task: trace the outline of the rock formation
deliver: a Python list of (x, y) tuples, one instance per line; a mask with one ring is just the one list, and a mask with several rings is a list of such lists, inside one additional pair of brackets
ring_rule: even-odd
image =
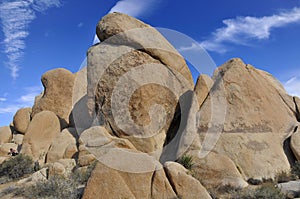
[[(41, 77), (45, 92), (36, 97), (34, 107), (21, 109), (15, 114), (12, 126), (0, 127), (0, 163), (11, 158), (8, 154), (10, 148), (19, 149), (22, 154), (28, 155), (43, 168), (38, 172), (21, 181), (22, 186), (27, 182), (34, 183), (58, 175), (70, 176), (74, 170), (85, 170), (96, 161), (96, 165), (83, 191), (83, 198), (153, 198), (157, 199), (186, 198), (211, 198), (207, 190), (227, 186), (239, 189), (247, 187), (249, 179), (258, 180), (265, 178), (273, 178), (279, 173), (289, 170), (296, 160), (300, 160), (300, 136), (298, 127), (300, 120), (300, 100), (296, 97), (289, 96), (279, 82), (269, 73), (259, 70), (237, 58), (232, 59), (216, 69), (212, 78), (202, 73), (194, 86), (192, 76), (184, 59), (168, 41), (154, 28), (136, 19), (120, 13), (111, 13), (101, 19), (96, 28), (97, 35), (102, 42), (91, 47), (87, 53), (87, 66), (74, 74), (65, 69), (55, 69), (47, 72)], [(192, 164), (189, 170), (174, 161), (184, 157), (192, 157)], [(47, 176), (40, 175), (47, 172)]]

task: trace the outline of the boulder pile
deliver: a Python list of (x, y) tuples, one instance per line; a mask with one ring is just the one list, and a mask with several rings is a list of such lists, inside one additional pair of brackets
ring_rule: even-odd
[[(151, 198), (155, 199), (178, 198), (192, 198), (211, 199), (207, 190), (228, 185), (238, 189), (247, 187), (250, 180), (274, 179), (278, 173), (287, 171), (296, 160), (300, 160), (300, 145), (299, 118), (300, 99), (288, 95), (280, 83), (270, 74), (245, 63), (240, 58), (234, 58), (217, 68), (212, 77), (204, 74), (200, 75), (195, 85), (185, 60), (167, 40), (154, 28), (136, 19), (121, 13), (111, 13), (102, 18), (96, 28), (97, 35), (101, 42), (91, 47), (87, 53), (87, 66), (74, 74), (63, 68), (56, 69), (46, 72), (41, 79), (44, 89), (43, 93), (36, 97), (33, 107), (23, 108), (16, 112), (12, 124), (0, 128), (0, 163), (10, 158), (8, 154), (10, 147), (29, 156), (43, 169), (47, 168), (49, 176), (57, 174), (66, 175), (75, 170), (86, 168), (96, 160), (96, 165), (84, 189), (82, 199), (103, 198)], [(188, 169), (178, 163), (184, 157), (192, 157), (193, 162)]]

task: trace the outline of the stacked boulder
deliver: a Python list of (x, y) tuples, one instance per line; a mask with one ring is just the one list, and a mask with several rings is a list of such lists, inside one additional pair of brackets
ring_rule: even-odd
[[(42, 167), (48, 168), (48, 175), (68, 175), (76, 168), (85, 168), (97, 160), (96, 166), (89, 179), (83, 194), (83, 199), (96, 198), (211, 198), (206, 189), (229, 185), (236, 188), (245, 188), (249, 179), (261, 180), (265, 178), (274, 178), (277, 173), (288, 170), (295, 160), (300, 160), (299, 134), (300, 102), (299, 98), (289, 96), (279, 82), (269, 74), (257, 69), (237, 58), (230, 60), (215, 70), (213, 78), (201, 73), (194, 87), (192, 76), (184, 59), (168, 41), (154, 28), (132, 17), (119, 13), (111, 13), (101, 19), (96, 30), (100, 43), (91, 47), (87, 52), (88, 65), (75, 74), (61, 68), (46, 72), (41, 79), (44, 89), (43, 93), (36, 98), (33, 108), (23, 108), (17, 111), (10, 126), (0, 127), (0, 163), (9, 157), (8, 152), (11, 147), (29, 156)], [(192, 156), (194, 163), (189, 170), (174, 161), (182, 156)]]

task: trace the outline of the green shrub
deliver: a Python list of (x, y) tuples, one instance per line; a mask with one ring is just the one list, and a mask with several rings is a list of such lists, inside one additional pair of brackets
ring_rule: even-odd
[(185, 168), (190, 170), (194, 164), (193, 161), (193, 157), (190, 155), (184, 155), (178, 159), (177, 162), (185, 167)]
[(57, 175), (52, 177), (49, 180), (40, 182), (33, 185), (22, 188), (15, 192), (16, 197), (17, 196), (21, 196), (25, 198), (30, 198), (28, 199), (37, 198), (58, 199), (74, 199), (79, 198), (79, 192), (77, 188), (78, 185), (76, 181), (75, 181), (71, 178), (67, 178), (63, 176)]
[(32, 159), (28, 156), (21, 154), (18, 155), (3, 162), (0, 166), (0, 177), (5, 177), (11, 180), (19, 179), (27, 174), (30, 174), (34, 172)]

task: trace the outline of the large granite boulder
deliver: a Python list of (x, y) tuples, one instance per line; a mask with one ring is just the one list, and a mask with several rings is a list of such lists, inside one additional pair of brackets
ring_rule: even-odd
[(32, 108), (21, 108), (23, 109), (19, 109), (14, 116), (13, 121), (14, 129), (17, 131), (22, 134), (26, 134), (25, 133), (31, 120), (31, 118)]
[(173, 187), (179, 198), (183, 198), (190, 199), (196, 198), (207, 199), (211, 199), (211, 197), (207, 191), (198, 180), (197, 180), (190, 175), (188, 175), (188, 170), (186, 169), (181, 165), (175, 162), (166, 162), (164, 165), (166, 173), (170, 182), (173, 186)]
[(69, 126), (69, 120), (70, 114), (72, 110), (72, 98), (75, 75), (71, 73), (71, 72), (67, 70), (62, 68), (51, 70), (47, 72), (42, 76), (41, 80), (44, 87), (44, 92), (42, 96), (36, 100), (34, 105), (32, 109), (32, 118), (38, 113), (46, 110), (51, 111), (56, 114), (59, 118), (61, 123), (62, 128)]
[[(172, 188), (166, 177), (162, 168), (155, 170), (156, 166), (154, 162), (148, 161), (143, 164), (148, 164), (149, 168), (149, 172), (143, 173), (132, 173), (120, 171), (114, 169), (100, 163), (97, 164), (95, 169), (94, 169), (85, 189), (83, 196), (83, 199), (96, 198), (136, 198), (151, 198), (155, 199), (176, 198), (176, 194)], [(132, 159), (132, 164), (142, 163), (136, 159)], [(111, 188), (117, 185), (115, 184), (119, 185), (117, 189)], [(106, 183), (102, 183), (104, 178)]]
[(32, 157), (34, 161), (38, 161), (42, 165), (45, 161), (46, 156), (51, 145), (53, 141), (59, 134), (61, 129), (59, 120), (57, 116), (53, 112), (49, 111), (42, 111), (34, 116), (30, 123), (28, 128), (23, 139), (23, 144), (21, 149), (21, 153), (23, 153)]
[(104, 125), (109, 130), (110, 128), (110, 133), (131, 140), (137, 149), (143, 152), (153, 152), (162, 149), (168, 131), (176, 131), (176, 127), (170, 126), (175, 116), (181, 113), (178, 109), (178, 101), (180, 96), (189, 89), (188, 84), (184, 79), (179, 79), (164, 65), (146, 53), (126, 46), (117, 46), (103, 43), (92, 47), (88, 53), (88, 76), (89, 82), (88, 87), (89, 107), (91, 111), (97, 114), (99, 125)]
[(188, 68), (184, 59), (168, 41), (154, 28), (146, 24), (141, 21), (131, 17), (125, 14), (119, 13), (110, 13), (102, 18), (97, 25), (96, 32), (99, 39), (108, 43), (113, 43), (113, 44), (130, 46), (136, 49), (144, 51), (148, 54), (154, 58), (158, 60), (171, 70), (176, 71), (185, 77), (192, 87), (194, 85), (192, 76)]
[[(217, 153), (222, 154), (229, 157), (234, 162), (246, 179), (251, 178), (273, 178), (278, 172), (288, 170), (290, 166), (288, 159), (291, 159), (285, 154), (283, 142), (292, 134), (294, 129), (297, 125), (295, 105), (292, 97), (287, 94), (283, 88), (274, 77), (267, 73), (256, 69), (253, 66), (245, 64), (239, 59), (232, 59), (220, 67), (216, 70), (213, 78), (215, 82), (212, 90), (200, 109), (199, 130), (200, 140), (204, 140), (205, 136), (205, 132), (218, 133), (209, 130), (216, 128), (222, 132), (213, 150)], [(226, 106), (224, 122), (222, 128), (213, 126), (215, 125), (211, 119), (212, 114), (211, 95), (214, 89), (222, 84), (225, 91), (223, 99), (226, 101)], [(204, 146), (203, 151), (210, 146)]]
[(237, 189), (243, 188), (249, 185), (244, 179), (242, 175), (239, 171), (235, 164), (231, 159), (224, 155), (211, 152), (206, 156), (204, 158), (200, 158), (199, 155), (200, 151), (196, 150), (197, 151), (190, 151), (189, 153), (193, 158), (193, 165), (191, 170), (194, 177), (200, 181), (206, 188), (211, 188), (220, 187), (228, 185)]

